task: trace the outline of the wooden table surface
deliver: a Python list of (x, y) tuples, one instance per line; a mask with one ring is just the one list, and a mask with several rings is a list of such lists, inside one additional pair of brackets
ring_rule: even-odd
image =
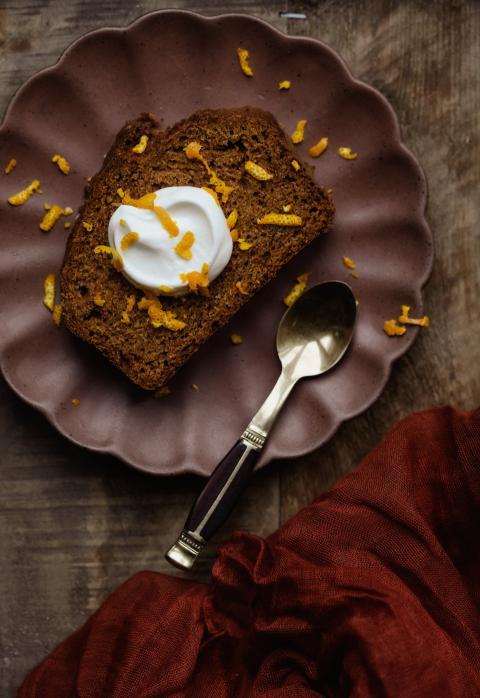
[[(2, 114), (16, 89), (37, 70), (53, 63), (64, 48), (84, 32), (107, 25), (124, 25), (146, 11), (172, 6), (213, 14), (224, 11), (247, 12), (258, 15), (289, 34), (313, 36), (327, 42), (345, 58), (355, 75), (378, 88), (391, 102), (400, 119), (404, 141), (424, 166), (430, 186), (429, 219), (435, 236), (436, 262), (426, 293), (426, 308), (433, 321), (430, 329), (422, 332), (410, 352), (397, 363), (383, 395), (365, 414), (343, 425), (328, 445), (306, 457), (273, 465), (256, 476), (230, 521), (199, 564), (193, 576), (207, 580), (217, 544), (239, 527), (265, 536), (357, 464), (397, 419), (413, 411), (448, 402), (467, 409), (480, 405), (480, 383), (478, 323), (480, 288), (480, 235), (479, 214), (480, 156), (479, 133), (480, 81), (480, 4), (448, 1), (398, 3), (393, 0), (302, 2), (250, 0), (230, 3), (163, 0), (132, 3), (103, 0), (0, 0), (0, 109)], [(85, 620), (111, 590), (133, 573), (145, 568), (172, 573), (162, 555), (183, 524), (188, 507), (201, 482), (197, 478), (157, 479), (133, 471), (113, 458), (95, 455), (66, 442), (41, 416), (25, 405), (0, 381), (1, 568), (0, 585), (1, 623), (1, 696), (12, 695), (26, 672), (63, 638)], [(305, 13), (304, 19), (287, 19), (281, 15), (285, 11)]]

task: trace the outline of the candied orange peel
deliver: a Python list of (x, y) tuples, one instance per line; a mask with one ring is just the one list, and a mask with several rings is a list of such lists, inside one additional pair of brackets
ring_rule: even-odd
[(73, 398), (71, 401), (72, 406), (76, 407), (80, 405), (80, 400), (77, 398)]
[(165, 285), (160, 285), (158, 288), (159, 292), (164, 294), (168, 294), (172, 293), (173, 289), (172, 287)]
[(421, 318), (411, 318), (409, 314), (411, 309), (411, 307), (407, 305), (401, 305), (401, 314), (398, 319), (399, 322), (403, 324), (418, 325), (416, 326), (428, 327), (430, 323), (429, 317), (425, 315)]
[(172, 331), (178, 331), (182, 329), (186, 326), (186, 323), (180, 320), (176, 316), (176, 314), (171, 311), (164, 311), (159, 301), (157, 301), (148, 307), (148, 313), (151, 323), (155, 329), (162, 327)]
[(149, 139), (147, 135), (142, 135), (140, 138), (139, 142), (132, 148), (132, 152), (139, 154), (142, 154), (145, 150), (147, 146), (148, 142)]
[(293, 159), (291, 162), (292, 167), (296, 170), (294, 171), (298, 171), (301, 169), (301, 165), (299, 163), (296, 159)]
[(344, 147), (344, 146), (338, 148), (337, 152), (339, 156), (346, 160), (354, 160), (358, 157), (358, 153), (351, 151), (353, 150), (349, 147)]
[(237, 223), (238, 219), (238, 213), (237, 209), (233, 209), (230, 213), (227, 218), (227, 224), (230, 230), (234, 229)]
[(128, 324), (131, 322), (129, 313), (133, 310), (136, 301), (136, 297), (133, 293), (132, 295), (128, 296), (126, 305), (125, 310), (122, 311), (121, 320), (123, 323)]
[(297, 281), (292, 288), (288, 294), (284, 297), (283, 302), (287, 307), (291, 307), (298, 298), (302, 295), (305, 290), (308, 283), (309, 278), (311, 274), (310, 272), (307, 272), (297, 277)]
[(27, 187), (8, 198), (8, 203), (14, 206), (19, 206), (25, 204), (28, 200), (35, 192), (39, 191), (40, 183), (39, 179), (34, 179)]
[(316, 158), (320, 156), (327, 149), (328, 145), (328, 137), (322, 137), (317, 143), (310, 147), (308, 152), (311, 157)]
[(249, 295), (249, 292), (245, 289), (242, 281), (237, 281), (235, 284), (236, 287), (239, 292), (243, 295)]
[(82, 225), (87, 232), (91, 232), (93, 229), (93, 224), (89, 222), (85, 221), (82, 221)]
[(342, 259), (344, 266), (352, 270), (356, 269), (356, 264), (352, 259), (347, 256), (343, 256)]
[(7, 164), (4, 168), (4, 171), (7, 175), (11, 173), (17, 164), (17, 162), (15, 158), (12, 158)]
[(406, 332), (406, 327), (399, 325), (396, 319), (392, 319), (384, 322), (383, 329), (386, 334), (391, 337), (394, 336), (403, 336)]
[(202, 187), (202, 189), (211, 195), (214, 199), (218, 206), (220, 206), (221, 205), (219, 200), (217, 192), (212, 189), (208, 187)]
[(123, 260), (120, 254), (113, 248), (109, 246), (103, 245), (97, 245), (94, 249), (94, 254), (99, 254), (103, 253), (111, 255), (111, 261), (113, 266), (117, 271), (121, 271), (124, 265)]
[(44, 280), (44, 293), (43, 302), (46, 307), (53, 313), (55, 302), (55, 274), (52, 273), (47, 275)]
[(290, 212), (292, 208), (292, 204), (289, 204), (282, 206), (282, 209), (284, 213), (288, 213)]
[(191, 385), (192, 390), (196, 391), (197, 393), (200, 389), (199, 386), (197, 384), (193, 383)]
[(69, 207), (64, 208), (64, 207), (57, 205), (53, 205), (45, 204), (44, 207), (46, 212), (42, 220), (39, 225), (40, 229), (45, 232), (50, 231), (61, 216), (68, 216), (72, 214), (73, 210)]
[(296, 214), (286, 213), (270, 213), (265, 215), (261, 218), (257, 219), (257, 224), (262, 225), (267, 225), (284, 226), (295, 227), (302, 226), (303, 222), (302, 218)]
[(231, 237), (233, 242), (236, 242), (238, 240), (239, 236), (238, 230), (234, 228), (230, 231)]
[(57, 327), (59, 327), (61, 323), (63, 308), (61, 304), (55, 304), (53, 310), (52, 314), (52, 318)]
[(251, 77), (254, 75), (253, 71), (249, 63), (249, 50), (242, 48), (237, 48), (237, 54), (241, 70), (246, 76)]
[(290, 89), (291, 85), (291, 81), (287, 80), (285, 80), (278, 83), (278, 89), (281, 90), (286, 90)]
[(57, 165), (58, 168), (63, 174), (68, 175), (71, 168), (70, 164), (66, 158), (58, 154), (54, 154), (52, 157), (51, 162)]
[(194, 141), (189, 143), (185, 146), (184, 151), (188, 159), (195, 159), (200, 161), (205, 168), (210, 178), (210, 183), (214, 187), (214, 191), (222, 197), (222, 202), (226, 203), (230, 194), (235, 188), (229, 186), (220, 178), (216, 174), (200, 151), (202, 147), (200, 143)]
[(244, 238), (238, 238), (238, 243), (240, 250), (245, 251), (250, 249), (255, 243), (246, 241)]
[(120, 244), (121, 250), (124, 250), (135, 244), (139, 239), (139, 232), (130, 231), (123, 236)]
[(181, 281), (187, 284), (189, 288), (192, 292), (202, 294), (204, 295), (208, 293), (209, 277), (208, 278), (209, 267), (208, 263), (204, 263), (200, 272), (194, 271), (180, 274)]
[(106, 300), (98, 293), (97, 292), (94, 296), (93, 300), (94, 304), (100, 307), (101, 307), (105, 304)]
[(156, 399), (166, 397), (171, 394), (171, 389), (166, 385), (165, 385), (155, 391), (154, 396)]
[(307, 126), (308, 121), (303, 119), (298, 121), (294, 130), (291, 135), (291, 140), (293, 144), (298, 144), (304, 141), (304, 135), (306, 124)]
[(186, 231), (174, 249), (177, 255), (186, 260), (192, 259), (192, 253), (191, 249), (195, 241), (195, 234), (191, 231)]
[(241, 335), (234, 333), (233, 332), (230, 336), (230, 342), (234, 345), (238, 345), (242, 343), (243, 341), (243, 339)]
[(245, 163), (245, 169), (251, 176), (260, 181), (267, 181), (273, 179), (273, 175), (264, 168), (256, 163), (250, 160)]

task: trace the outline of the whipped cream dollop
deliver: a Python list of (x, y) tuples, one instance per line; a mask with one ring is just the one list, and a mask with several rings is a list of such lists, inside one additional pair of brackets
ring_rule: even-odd
[(201, 272), (207, 263), (209, 282), (213, 281), (223, 270), (229, 261), (232, 253), (232, 238), (224, 213), (211, 194), (199, 187), (187, 186), (164, 187), (156, 191), (153, 205), (165, 210), (178, 229), (178, 234), (173, 237), (154, 210), (122, 203), (111, 217), (108, 228), (109, 245), (119, 253), (123, 260), (122, 274), (134, 285), (157, 294), (172, 295), (182, 295), (189, 291), (188, 280), (183, 276), (193, 272)]

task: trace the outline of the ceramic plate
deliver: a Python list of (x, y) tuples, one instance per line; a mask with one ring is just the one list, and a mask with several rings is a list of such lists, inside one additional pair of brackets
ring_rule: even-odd
[[(360, 303), (358, 326), (352, 347), (342, 364), (326, 376), (299, 384), (277, 423), (263, 455), (263, 465), (274, 458), (297, 456), (324, 444), (342, 421), (364, 411), (378, 396), (387, 381), (393, 361), (406, 351), (417, 334), (412, 328), (403, 338), (388, 339), (382, 330), (383, 320), (397, 315), (401, 304), (410, 304), (417, 314), (422, 312), (422, 291), (432, 263), (432, 240), (425, 218), (426, 184), (419, 165), (401, 143), (397, 119), (385, 99), (371, 87), (354, 80), (342, 60), (329, 48), (316, 40), (289, 37), (253, 17), (230, 15), (208, 18), (187, 12), (163, 11), (144, 16), (125, 29), (103, 29), (87, 34), (67, 49), (56, 65), (37, 74), (18, 91), (8, 109), (0, 133), (0, 163), (16, 158), (19, 164), (10, 175), (0, 176), (0, 196), (2, 201), (37, 177), (44, 192), (17, 209), (1, 203), (0, 308), (1, 319), (0, 362), (7, 381), (18, 394), (45, 414), (61, 433), (84, 447), (112, 453), (139, 469), (161, 474), (196, 473), (207, 475), (243, 429), (272, 386), (280, 369), (275, 350), (275, 329), (284, 310), (282, 299), (300, 272), (312, 271), (312, 284), (333, 278), (350, 281)], [(289, 134), (298, 118), (308, 119), (307, 136), (297, 153), (308, 160), (307, 147), (320, 136), (329, 136), (329, 149), (314, 163), (316, 180), (333, 189), (336, 211), (335, 228), (304, 251), (197, 353), (172, 382), (169, 398), (157, 399), (133, 385), (94, 350), (69, 334), (65, 328), (57, 329), (42, 302), (44, 276), (60, 269), (68, 234), (61, 223), (46, 235), (37, 228), (46, 202), (80, 207), (85, 179), (100, 169), (103, 157), (123, 123), (143, 111), (153, 112), (166, 127), (196, 110), (247, 105), (270, 109)], [(236, 54), (237, 46), (249, 48), (255, 77), (249, 79), (240, 72)], [(49, 160), (55, 152), (67, 156), (73, 167), (71, 174), (64, 177)], [(356, 261), (359, 279), (352, 279), (341, 262), (344, 254)], [(336, 154), (338, 146), (349, 146), (359, 154), (355, 161), (345, 161)], [(244, 343), (234, 348), (227, 339), (232, 331), (243, 335)], [(289, 79), (293, 83), (290, 91), (278, 91), (278, 81)], [(73, 408), (72, 397), (81, 401)]]

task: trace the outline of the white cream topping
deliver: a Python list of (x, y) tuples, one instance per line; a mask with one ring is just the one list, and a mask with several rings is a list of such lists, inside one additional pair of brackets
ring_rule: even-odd
[[(136, 286), (159, 294), (161, 286), (170, 288), (168, 295), (182, 295), (189, 291), (188, 284), (181, 279), (181, 275), (194, 271), (200, 272), (204, 263), (209, 265), (208, 275), (210, 283), (223, 271), (232, 254), (232, 239), (224, 213), (211, 194), (198, 187), (186, 186), (164, 187), (155, 192), (154, 205), (164, 208), (179, 228), (179, 234), (172, 238), (154, 211), (123, 204), (119, 206), (110, 219), (108, 229), (109, 245), (121, 255), (124, 263), (122, 272), (129, 281)], [(181, 257), (174, 249), (188, 230), (196, 237), (191, 248), (192, 258), (188, 260)], [(121, 241), (128, 232), (136, 232), (139, 239), (125, 249), (121, 250)]]

